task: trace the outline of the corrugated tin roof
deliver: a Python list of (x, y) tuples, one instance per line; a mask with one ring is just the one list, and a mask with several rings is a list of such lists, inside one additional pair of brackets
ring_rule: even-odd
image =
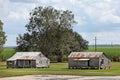
[(11, 60), (22, 59), (31, 59), (33, 60), (37, 57), (35, 56), (39, 56), (43, 57), (44, 55), (40, 52), (16, 52), (11, 58), (7, 59), (7, 61)]
[(85, 58), (98, 58), (104, 53), (102, 52), (71, 52), (69, 56), (67, 57), (70, 58), (78, 58), (76, 59)]
[(23, 59), (28, 60), (26, 59), (30, 60), (33, 59), (31, 60), (35, 60), (35, 56), (23, 56), (21, 57), (19, 58), (21, 59)]

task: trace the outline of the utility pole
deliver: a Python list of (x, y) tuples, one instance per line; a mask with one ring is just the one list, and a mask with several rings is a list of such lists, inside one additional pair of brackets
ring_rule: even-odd
[(113, 47), (113, 43), (111, 41), (111, 47)]
[(97, 50), (97, 39), (95, 35), (95, 53)]

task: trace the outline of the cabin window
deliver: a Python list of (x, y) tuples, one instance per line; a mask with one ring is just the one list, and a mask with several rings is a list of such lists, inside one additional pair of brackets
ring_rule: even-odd
[(25, 65), (28, 65), (29, 63), (29, 61), (28, 60), (24, 60)]
[(31, 61), (29, 59), (29, 64), (31, 64)]

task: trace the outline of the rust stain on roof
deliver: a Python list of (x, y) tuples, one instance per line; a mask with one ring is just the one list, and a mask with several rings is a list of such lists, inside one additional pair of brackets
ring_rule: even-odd
[(31, 60), (35, 60), (35, 57), (33, 56), (23, 56), (19, 59)]
[(104, 53), (102, 52), (73, 52), (67, 57), (70, 58), (78, 58), (76, 59), (85, 58), (98, 58)]
[[(18, 59), (30, 59), (31, 60), (31, 59), (36, 59), (37, 56), (44, 57), (44, 56), (42, 56), (43, 54), (41, 52), (16, 52), (17, 53), (12, 56), (11, 58), (7, 59), (7, 61), (13, 61)], [(41, 55), (41, 56), (40, 55)]]

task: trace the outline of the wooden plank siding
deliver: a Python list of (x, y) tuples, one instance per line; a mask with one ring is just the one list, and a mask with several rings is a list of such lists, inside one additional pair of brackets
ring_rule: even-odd
[(90, 69), (106, 69), (110, 68), (110, 63), (111, 61), (102, 53), (104, 52), (72, 52), (68, 57), (68, 68), (71, 69), (83, 69), (81, 68)]
[(44, 67), (49, 67), (50, 65), (50, 60), (46, 57), (40, 52), (17, 52), (17, 53), (7, 60), (7, 68), (37, 68), (35, 67), (39, 68)]

